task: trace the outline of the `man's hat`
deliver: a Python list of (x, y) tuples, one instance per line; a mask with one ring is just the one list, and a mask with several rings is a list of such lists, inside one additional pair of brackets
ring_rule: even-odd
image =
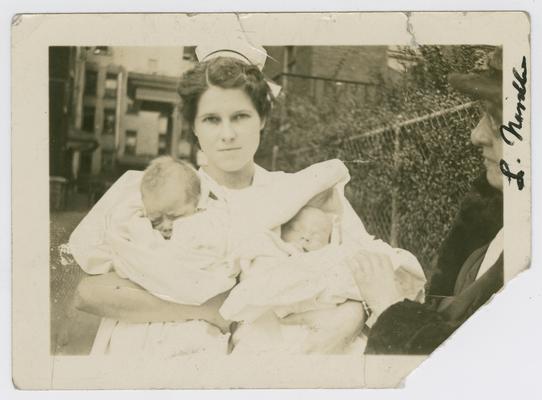
[(474, 99), (481, 100), (487, 100), (500, 105), (502, 97), (502, 48), (499, 47), (488, 56), (486, 69), (479, 72), (466, 74), (458, 73), (452, 73), (448, 75), (448, 80), (451, 86), (458, 91)]

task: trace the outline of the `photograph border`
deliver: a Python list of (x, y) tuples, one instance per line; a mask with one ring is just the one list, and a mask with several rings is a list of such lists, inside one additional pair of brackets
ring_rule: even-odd
[[(47, 110), (48, 95), (47, 64), (47, 46), (52, 45), (125, 45), (135, 42), (141, 46), (196, 44), (192, 41), (183, 41), (184, 35), (195, 30), (202, 36), (212, 26), (237, 31), (265, 45), (298, 45), (411, 44), (414, 37), (403, 29), (406, 17), (403, 13), (327, 14), (306, 14), (303, 31), (294, 34), (285, 29), (280, 30), (284, 35), (268, 31), (279, 22), (285, 26), (296, 26), (295, 18), (289, 14), (227, 15), (224, 21), (217, 22), (215, 14), (180, 17), (172, 15), (98, 15), (70, 15), (24, 16), (13, 29), (12, 71), (13, 147), (13, 221), (13, 330), (14, 374), (16, 383), (22, 388), (76, 388), (139, 387), (188, 387), (183, 385), (171, 386), (176, 376), (157, 376), (155, 365), (142, 367), (137, 359), (130, 370), (117, 374), (112, 366), (122, 367), (123, 361), (97, 358), (89, 362), (86, 357), (45, 356), (40, 349), (49, 350), (48, 323), (48, 304), (40, 301), (48, 290), (48, 271), (42, 267), (49, 260), (49, 248), (42, 242), (49, 237), (48, 182), (48, 152), (42, 150), (48, 141), (47, 112), (29, 120), (22, 111), (26, 108), (32, 110)], [(412, 13), (407, 21), (415, 31), (415, 42), (422, 44), (455, 44), (463, 37), (461, 44), (492, 44), (504, 46), (504, 120), (513, 118), (514, 98), (510, 82), (512, 68), (517, 66), (517, 56), (526, 54), (530, 61), (528, 18), (524, 13), (505, 13), (489, 15), (485, 13)], [(296, 376), (297, 381), (292, 381), (295, 371), (286, 369), (276, 374), (284, 360), (276, 360), (260, 371), (237, 369), (235, 374), (225, 374), (211, 384), (212, 378), (200, 372), (209, 366), (209, 360), (198, 359), (174, 365), (185, 364), (183, 371), (198, 369), (198, 375), (189, 377), (190, 387), (269, 387), (278, 383), (278, 387), (347, 387), (396, 385), (402, 381), (405, 371), (399, 371), (394, 383), (383, 382), (372, 373), (387, 364), (384, 370), (403, 364), (416, 365), (424, 358), (400, 357), (389, 364), (390, 357), (359, 361), (342, 356), (321, 358), (330, 369), (329, 374), (316, 377)], [(522, 192), (505, 187), (505, 249), (505, 265), (517, 265), (517, 272), (527, 267), (530, 261), (531, 224), (530, 191), (530, 137), (528, 133), (521, 145), (505, 149), (504, 157), (511, 160), (521, 158), (528, 183)], [(128, 37), (121, 29), (125, 24), (149, 27), (151, 34)], [(375, 34), (370, 24), (385, 27), (396, 24), (400, 29), (384, 29), (377, 42), (368, 33)], [(74, 33), (74, 27), (82, 26), (81, 18), (91, 22), (92, 31)], [(298, 365), (314, 365), (318, 357), (301, 357)], [(457, 32), (461, 27), (461, 35), (452, 36), (434, 30), (437, 25), (445, 32)], [(512, 34), (502, 30), (502, 25), (519, 28)], [(32, 246), (25, 245), (31, 228), (34, 236)], [(208, 375), (217, 376), (222, 369), (211, 367)], [(247, 386), (240, 375), (250, 372), (250, 382)], [(480, 36), (476, 24), (483, 24), (487, 30)], [(47, 335), (46, 342), (36, 327), (41, 327)], [(29, 88), (34, 88), (32, 99), (25, 96)], [(526, 232), (526, 237), (512, 233), (517, 231)], [(525, 132), (530, 132), (530, 123), (525, 123)], [(522, 204), (521, 208), (506, 206), (508, 204)], [(22, 185), (18, 182), (31, 181), (33, 185)], [(23, 140), (23, 131), (32, 133)], [(530, 121), (530, 115), (526, 112), (525, 121)], [(214, 362), (224, 370), (225, 364)], [(29, 170), (26, 166), (29, 162), (34, 167)], [(530, 112), (530, 97), (526, 103)], [(138, 375), (145, 371), (145, 379)], [(266, 381), (271, 375), (275, 381)], [(360, 37), (367, 40), (359, 44)], [(230, 366), (231, 360), (223, 361)], [(359, 36), (350, 34), (359, 31)], [(312, 32), (322, 32), (321, 36)], [(254, 363), (262, 358), (256, 357)]]

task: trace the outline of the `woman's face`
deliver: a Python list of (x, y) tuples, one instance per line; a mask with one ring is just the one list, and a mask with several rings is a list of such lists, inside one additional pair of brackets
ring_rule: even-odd
[(227, 89), (211, 86), (200, 98), (194, 123), (194, 130), (202, 150), (207, 157), (209, 167), (218, 169), (224, 172), (237, 172), (248, 166), (252, 166), (254, 155), (260, 143), (260, 133), (266, 122), (261, 119), (250, 98), (242, 89)]
[(482, 149), (482, 155), (484, 159), (484, 164), (486, 168), (486, 176), (490, 185), (500, 190), (503, 190), (503, 176), (500, 167), (500, 161), (502, 158), (503, 149), (501, 136), (499, 132), (499, 123), (494, 116), (485, 111), (483, 116), (476, 127), (471, 131), (471, 142)]

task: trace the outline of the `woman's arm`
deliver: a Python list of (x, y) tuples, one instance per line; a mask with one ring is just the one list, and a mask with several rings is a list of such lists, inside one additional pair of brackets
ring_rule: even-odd
[(204, 320), (217, 326), (223, 331), (229, 330), (230, 321), (223, 320), (218, 311), (228, 293), (221, 293), (200, 306), (183, 305), (162, 300), (154, 296), (129, 280), (120, 278), (116, 273), (112, 272), (102, 275), (85, 277), (78, 286), (75, 296), (75, 305), (77, 309), (100, 316), (134, 323), (180, 321), (199, 319)]

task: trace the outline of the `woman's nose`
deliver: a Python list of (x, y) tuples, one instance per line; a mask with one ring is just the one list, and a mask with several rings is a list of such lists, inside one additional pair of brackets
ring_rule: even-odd
[(237, 136), (234, 128), (230, 122), (226, 121), (222, 124), (220, 135), (222, 141), (228, 142), (233, 140)]
[(471, 132), (471, 142), (476, 146), (487, 146), (491, 145), (493, 136), (496, 134), (492, 131), (490, 122), (487, 116), (483, 116), (475, 128)]

